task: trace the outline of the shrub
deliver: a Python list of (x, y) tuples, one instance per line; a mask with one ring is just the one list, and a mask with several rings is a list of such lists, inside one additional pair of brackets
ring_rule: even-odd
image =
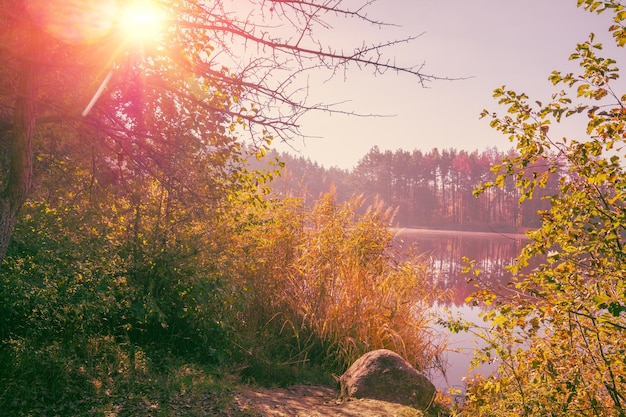
[[(484, 289), (476, 295), (495, 307), (484, 315), (488, 330), (481, 333), (488, 347), (479, 353), (475, 362), (497, 360), (498, 370), (487, 377), (474, 379), (469, 387), (464, 415), (505, 416), (533, 415), (621, 417), (626, 415), (626, 364), (624, 360), (626, 321), (626, 259), (624, 250), (626, 243), (626, 174), (622, 152), (626, 139), (626, 96), (617, 92), (619, 73), (615, 60), (601, 56), (603, 49), (591, 33), (587, 41), (578, 44), (570, 58), (581, 66), (578, 73), (552, 72), (549, 80), (560, 88), (546, 104), (530, 100), (526, 95), (502, 88), (496, 89), (494, 96), (508, 109), (504, 116), (485, 112), (484, 116), (492, 116), (491, 125), (515, 142), (518, 156), (503, 161), (492, 169), (499, 174), (495, 184), (484, 184), (482, 190), (495, 186), (512, 176), (522, 199), (531, 198), (550, 181), (558, 182), (558, 188), (550, 198), (550, 207), (541, 213), (541, 225), (527, 234), (531, 241), (523, 250), (512, 267), (515, 291), (512, 297), (505, 297)], [(579, 6), (593, 12), (613, 14), (614, 24), (609, 27), (618, 48), (626, 46), (626, 33), (623, 28), (624, 8), (620, 1), (578, 1)], [(549, 126), (565, 122), (571, 118), (586, 118), (586, 132), (575, 139), (556, 136), (549, 132)], [(527, 268), (531, 260), (539, 264), (535, 269)], [(532, 167), (539, 164), (545, 167), (541, 173)]]

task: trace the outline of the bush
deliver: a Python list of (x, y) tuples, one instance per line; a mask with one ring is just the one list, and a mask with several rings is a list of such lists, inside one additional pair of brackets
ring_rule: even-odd
[[(54, 206), (44, 200), (33, 200), (25, 207), (0, 274), (0, 386), (0, 409), (12, 415), (84, 415), (84, 411), (114, 401), (104, 393), (128, 389), (126, 385), (144, 377), (149, 363), (157, 363), (177, 355), (201, 363), (218, 363), (228, 358), (228, 331), (220, 311), (226, 303), (222, 297), (220, 276), (211, 265), (212, 258), (196, 250), (203, 242), (187, 228), (164, 239), (156, 239), (155, 221), (147, 209), (141, 223), (120, 209), (125, 200), (121, 199), (106, 207), (72, 203), (60, 199)], [(77, 407), (81, 412), (64, 407)], [(198, 226), (190, 221), (189, 228)], [(94, 399), (85, 402), (80, 397)]]
[[(626, 321), (626, 231), (626, 173), (622, 153), (626, 140), (626, 95), (617, 92), (619, 72), (613, 59), (601, 57), (602, 47), (591, 34), (588, 40), (578, 44), (570, 58), (580, 64), (579, 74), (554, 71), (549, 78), (560, 89), (547, 104), (532, 101), (525, 95), (503, 88), (497, 89), (494, 95), (507, 109), (505, 116), (484, 112), (492, 117), (491, 125), (514, 140), (519, 155), (493, 168), (502, 184), (504, 178), (513, 177), (522, 199), (531, 198), (550, 181), (558, 182), (559, 187), (550, 198), (550, 207), (541, 213), (541, 225), (527, 234), (531, 241), (522, 251), (513, 267), (515, 294), (511, 297), (505, 297), (484, 289), (476, 295), (495, 308), (483, 315), (489, 329), (480, 333), (488, 346), (476, 357), (475, 362), (498, 361), (497, 371), (487, 377), (474, 379), (469, 386), (464, 415), (505, 416), (533, 415), (621, 417), (626, 415), (626, 364), (624, 360)], [(609, 27), (618, 48), (626, 45), (626, 33), (623, 28), (624, 7), (619, 1), (578, 1), (580, 6), (591, 11), (613, 13), (614, 24)], [(550, 134), (549, 127), (566, 121), (569, 117), (586, 118), (586, 130), (581, 139), (563, 138)], [(534, 269), (527, 268), (532, 260), (539, 264)], [(538, 165), (545, 166), (541, 173), (532, 168)], [(482, 189), (496, 186), (488, 183)]]

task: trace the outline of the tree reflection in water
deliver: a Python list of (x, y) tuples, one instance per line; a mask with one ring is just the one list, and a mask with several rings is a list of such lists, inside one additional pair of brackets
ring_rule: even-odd
[[(506, 269), (514, 260), (528, 241), (524, 235), (475, 232), (445, 231), (418, 229), (398, 229), (396, 233), (396, 241), (402, 251), (415, 246), (414, 252), (425, 256), (431, 266), (431, 274), (430, 278), (433, 290), (444, 290), (447, 296), (439, 302), (445, 305), (459, 307), (465, 305), (465, 299), (475, 291), (477, 283), (492, 288), (497, 292), (505, 291), (511, 279), (511, 275)], [(461, 273), (464, 264), (463, 257), (476, 261), (475, 267), (481, 270), (481, 274), (477, 277)]]
[[(397, 229), (396, 234), (396, 241), (401, 252), (405, 252), (410, 248), (414, 248), (413, 253), (420, 254), (426, 257), (431, 269), (430, 280), (433, 290), (443, 290), (444, 296), (432, 306), (435, 313), (441, 313), (445, 310), (454, 316), (479, 324), (483, 321), (478, 314), (487, 307), (469, 305), (465, 302), (466, 298), (477, 290), (477, 285), (491, 288), (495, 293), (504, 294), (510, 289), (511, 275), (505, 268), (512, 264), (522, 249), (529, 242), (524, 235), (474, 232), (444, 231), (416, 229)], [(463, 391), (463, 378), (467, 375), (474, 348), (481, 346), (480, 341), (468, 333), (461, 332), (457, 334), (448, 334), (448, 342), (449, 350), (445, 359), (448, 365), (446, 375), (430, 375), (437, 388), (445, 392), (451, 387)], [(478, 277), (462, 273), (464, 257), (475, 261), (475, 267), (481, 271)], [(483, 366), (473, 372), (489, 373), (493, 367)]]

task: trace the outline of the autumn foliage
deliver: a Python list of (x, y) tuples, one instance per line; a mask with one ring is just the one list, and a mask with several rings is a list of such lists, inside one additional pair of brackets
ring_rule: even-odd
[[(508, 136), (515, 144), (519, 155), (493, 167), (494, 171), (503, 177), (513, 178), (523, 198), (531, 198), (552, 176), (558, 180), (559, 190), (549, 197), (550, 207), (541, 213), (542, 225), (528, 234), (532, 241), (522, 252), (511, 269), (516, 277), (512, 283), (513, 295), (505, 296), (483, 289), (474, 296), (494, 308), (484, 314), (485, 323), (482, 329), (473, 328), (486, 342), (486, 348), (477, 352), (476, 363), (495, 361), (498, 370), (487, 377), (476, 377), (469, 385), (466, 405), (462, 415), (502, 416), (626, 416), (626, 365), (624, 361), (626, 321), (626, 268), (624, 246), (626, 242), (626, 174), (624, 170), (623, 156), (626, 134), (624, 109), (626, 96), (617, 93), (619, 73), (616, 61), (602, 56), (602, 47), (592, 34), (587, 41), (578, 44), (570, 59), (580, 65), (578, 74), (553, 71), (549, 80), (560, 89), (548, 103), (531, 102), (527, 96), (505, 88), (497, 88), (494, 95), (507, 111), (505, 116), (492, 115), (491, 125)], [(579, 5), (591, 11), (612, 14), (614, 22), (610, 29), (617, 47), (622, 48), (626, 43), (623, 25), (626, 13), (620, 1), (578, 1)], [(551, 136), (548, 127), (579, 117), (586, 117), (585, 140)], [(539, 162), (549, 169), (542, 173), (534, 171), (531, 166)], [(540, 261), (540, 266), (529, 271), (525, 268), (532, 259)], [(481, 191), (498, 184), (485, 184)], [(493, 114), (485, 111), (485, 118)]]
[[(328, 194), (312, 208), (306, 208), (298, 198), (273, 201), (267, 194), (265, 183), (275, 172), (236, 174), (230, 189), (209, 207), (204, 200), (189, 206), (157, 182), (135, 178), (131, 191), (123, 184), (95, 182), (90, 189), (90, 171), (58, 169), (49, 179), (66, 187), (53, 193), (42, 187), (24, 209), (1, 274), (2, 347), (0, 354), (4, 390), (0, 398), (3, 410), (66, 413), (139, 407), (127, 396), (135, 390), (145, 393), (144, 381), (173, 371), (171, 362), (228, 368), (250, 380), (285, 384), (309, 377), (328, 383), (332, 372), (340, 373), (360, 354), (377, 347), (389, 347), (401, 353), (425, 371), (433, 367), (440, 350), (426, 315), (426, 271), (420, 261), (397, 262), (388, 225), (392, 213), (381, 205), (372, 205), (365, 215), (356, 213), (359, 199), (338, 206)], [(91, 401), (79, 401), (87, 392)]]
[(277, 358), (284, 365), (279, 372), (297, 369), (309, 363), (320, 364), (340, 374), (357, 358), (367, 351), (378, 348), (389, 348), (401, 354), (424, 371), (433, 367), (441, 351), (435, 332), (431, 330), (427, 310), (429, 300), (436, 296), (426, 285), (428, 278), (425, 262), (409, 256), (402, 262), (388, 227), (393, 213), (381, 204), (370, 205), (364, 214), (357, 214), (362, 202), (358, 197), (341, 204), (336, 203), (332, 194), (326, 194), (310, 209), (306, 209), (298, 199), (286, 199), (259, 216), (245, 217), (245, 223), (239, 226), (237, 268), (244, 268), (235, 274), (241, 281), (245, 303), (239, 335), (244, 338), (240, 343), (249, 347), (250, 356), (259, 370), (275, 368)]

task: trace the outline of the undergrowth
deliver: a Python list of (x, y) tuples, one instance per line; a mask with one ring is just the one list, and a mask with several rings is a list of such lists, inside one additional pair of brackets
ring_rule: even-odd
[(0, 415), (17, 417), (36, 416), (105, 416), (109, 417), (136, 416), (231, 416), (235, 417), (256, 416), (253, 412), (239, 410), (233, 403), (234, 391), (240, 380), (228, 371), (211, 365), (188, 362), (180, 358), (170, 357), (155, 361), (138, 348), (134, 350), (135, 359), (133, 366), (129, 350), (109, 338), (92, 342), (87, 351), (81, 352), (75, 346), (54, 344), (28, 350), (17, 341), (3, 345), (0, 354), (0, 364), (2, 371), (0, 378)]
[(432, 366), (442, 347), (437, 345), (425, 313), (428, 290), (425, 283), (426, 272), (420, 260), (399, 261), (388, 228), (393, 213), (377, 203), (366, 209), (358, 198), (339, 206), (329, 194), (309, 209), (297, 198), (259, 206), (238, 204), (224, 215), (169, 225), (160, 209), (174, 216), (178, 207), (162, 209), (153, 205), (122, 207), (122, 201), (103, 214), (103, 206), (82, 206), (63, 199), (53, 205), (44, 200), (27, 205), (0, 273), (0, 415), (14, 416), (239, 416), (252, 415), (232, 407), (233, 388), (241, 382), (285, 386), (304, 382), (325, 385), (334, 384), (333, 373), (340, 374), (360, 355), (375, 348), (392, 348), (425, 372)]

